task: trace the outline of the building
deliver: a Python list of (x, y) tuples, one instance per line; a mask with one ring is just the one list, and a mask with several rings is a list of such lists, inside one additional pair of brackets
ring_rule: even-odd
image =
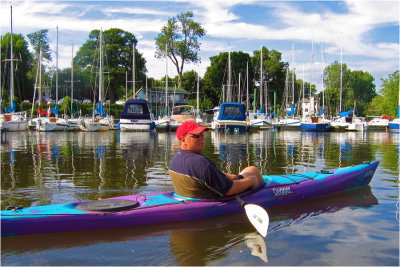
[(188, 105), (188, 97), (190, 93), (183, 89), (170, 87), (168, 89), (167, 96), (167, 102), (166, 100), (166, 92), (164, 87), (153, 87), (146, 90), (142, 90), (138, 93), (137, 98), (140, 99), (147, 99), (151, 106), (151, 112), (154, 114), (166, 114), (165, 105), (166, 107), (166, 101), (168, 104), (168, 110), (171, 111), (172, 107), (176, 105)]

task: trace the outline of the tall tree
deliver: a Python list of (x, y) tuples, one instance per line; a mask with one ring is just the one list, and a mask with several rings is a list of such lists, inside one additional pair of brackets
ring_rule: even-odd
[[(126, 71), (129, 79), (128, 92), (128, 97), (132, 96), (132, 65), (133, 44), (137, 45), (137, 39), (133, 34), (117, 28), (111, 28), (103, 32), (104, 52), (105, 52), (104, 63), (104, 72), (108, 73), (104, 77), (105, 88), (110, 90), (106, 93), (112, 102), (119, 98), (125, 98)], [(81, 84), (86, 88), (92, 88), (95, 97), (97, 82), (95, 70), (98, 68), (98, 56), (99, 38), (100, 30), (94, 30), (89, 33), (89, 38), (79, 49), (74, 59), (74, 67), (78, 68), (83, 72), (92, 77), (91, 81), (91, 85), (85, 84)], [(136, 91), (145, 85), (146, 62), (142, 55), (135, 48), (135, 85)]]
[(362, 71), (358, 70), (356, 71), (351, 71), (350, 76), (350, 80), (349, 82), (351, 90), (350, 96), (346, 100), (349, 106), (354, 102), (354, 114), (359, 115), (365, 115), (365, 111), (366, 111), (369, 104), (376, 95), (374, 80), (373, 76), (367, 72)]
[[(373, 76), (369, 73), (357, 70), (356, 72), (348, 68), (346, 64), (343, 64), (343, 76), (342, 83), (343, 81), (342, 92), (342, 112), (345, 111), (354, 109), (355, 114), (360, 116), (365, 115), (365, 112), (370, 102), (376, 95), (374, 80)], [(324, 82), (326, 87), (325, 96), (328, 103), (332, 108), (331, 113), (338, 115), (340, 103), (340, 90), (341, 86), (340, 69), (340, 65), (336, 60), (334, 63), (327, 67), (324, 72)]]
[[(32, 72), (32, 56), (28, 49), (28, 44), (24, 38), (21, 34), (13, 34), (13, 58), (18, 60), (14, 62), (14, 82), (15, 96), (20, 100), (26, 100), (24, 99), (32, 100), (33, 90), (33, 86), (34, 76)], [(9, 96), (10, 72), (10, 37), (12, 36), (8, 33), (1, 37), (1, 71), (2, 73), (1, 88), (3, 92), (2, 96), (8, 101), (10, 100), (6, 98)]]
[[(221, 103), (223, 94), (222, 89), (227, 85), (228, 73), (228, 52), (223, 52), (216, 56), (210, 57), (211, 65), (208, 67), (204, 76), (204, 93), (211, 101), (215, 105)], [(250, 55), (246, 53), (239, 51), (241, 52), (231, 52), (232, 86), (233, 84), (232, 92), (234, 101), (237, 101), (238, 85), (239, 73), (243, 74), (242, 75), (242, 87), (245, 79), (247, 64), (249, 62), (249, 80), (250, 94), (252, 94), (254, 86), (253, 82), (254, 78), (254, 71), (251, 62)], [(242, 88), (240, 93), (244, 93), (244, 89)], [(245, 101), (246, 97), (242, 97), (242, 100)]]
[(51, 59), (51, 52), (47, 35), (48, 31), (47, 29), (43, 29), (29, 34), (27, 36), (34, 50), (35, 59), (38, 59), (40, 51), (41, 48), (42, 50), (42, 58), (50, 61)]
[[(325, 97), (327, 105), (330, 107), (330, 113), (334, 115), (339, 115), (340, 100), (341, 80), (341, 67), (339, 62), (335, 60), (335, 62), (325, 68), (324, 73), (324, 78), (323, 78), (325, 86)], [(342, 67), (343, 71), (342, 100), (342, 111), (346, 111), (353, 108), (353, 102), (349, 106), (348, 102), (344, 101), (348, 96), (350, 92), (349, 88), (349, 77), (351, 70), (347, 68), (347, 64), (343, 64)], [(343, 104), (346, 103), (346, 105)]]
[(200, 61), (199, 53), (200, 49), (200, 45), (199, 38), (205, 35), (205, 30), (201, 27), (200, 23), (193, 21), (193, 12), (189, 11), (187, 12), (178, 14), (176, 17), (173, 17), (168, 20), (167, 25), (162, 28), (161, 31), (155, 39), (156, 49), (155, 57), (160, 58), (165, 57), (167, 52), (168, 58), (172, 61), (176, 68), (178, 75), (178, 87), (182, 87), (182, 75), (185, 62), (186, 63), (196, 63)]
[(399, 101), (399, 80), (400, 75), (398, 70), (393, 73), (387, 78), (382, 79), (383, 82), (382, 87), (379, 93), (372, 101), (370, 107), (377, 111), (381, 115), (397, 116), (397, 109)]

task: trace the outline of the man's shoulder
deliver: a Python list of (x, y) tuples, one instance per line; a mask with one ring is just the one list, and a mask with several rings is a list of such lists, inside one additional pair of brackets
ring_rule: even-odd
[(181, 149), (176, 153), (174, 157), (178, 158), (182, 158), (186, 160), (204, 161), (208, 161), (207, 157), (199, 153), (195, 153), (190, 151)]

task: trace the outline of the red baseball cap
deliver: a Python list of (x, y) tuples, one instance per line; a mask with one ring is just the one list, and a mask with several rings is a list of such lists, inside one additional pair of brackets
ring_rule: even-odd
[(203, 132), (203, 131), (207, 131), (210, 129), (208, 128), (200, 125), (196, 122), (194, 121), (186, 121), (179, 126), (176, 131), (176, 135), (179, 140), (186, 134), (188, 133), (191, 134), (199, 134)]

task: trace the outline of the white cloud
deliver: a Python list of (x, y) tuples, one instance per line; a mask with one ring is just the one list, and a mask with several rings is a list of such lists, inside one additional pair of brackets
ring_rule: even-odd
[[(318, 9), (307, 10), (298, 8), (302, 1), (256, 1), (236, 0), (232, 1), (218, 0), (161, 1), (156, 3), (160, 8), (154, 6), (150, 8), (143, 2), (127, 1), (123, 7), (106, 7), (103, 1), (89, 3), (76, 1), (64, 2), (26, 0), (13, 2), (13, 16), (14, 32), (26, 34), (47, 27), (51, 36), (51, 46), (55, 47), (55, 28), (58, 24), (60, 31), (60, 67), (70, 67), (71, 42), (75, 44), (75, 51), (85, 41), (90, 31), (101, 27), (105, 30), (112, 27), (120, 28), (134, 33), (139, 41), (138, 49), (146, 59), (150, 77), (160, 78), (165, 75), (165, 62), (154, 57), (155, 48), (154, 39), (169, 17), (176, 15), (183, 8), (194, 11), (195, 17), (207, 31), (206, 36), (199, 40), (202, 44), (200, 54), (203, 63), (197, 65), (185, 65), (185, 71), (193, 69), (203, 74), (209, 63), (209, 57), (225, 51), (249, 51), (258, 50), (262, 44), (274, 42), (277, 51), (282, 51), (284, 60), (290, 61), (291, 52), (288, 48), (292, 42), (296, 42), (296, 69), (301, 69), (302, 64), (309, 66), (311, 51), (307, 51), (314, 34), (315, 44), (323, 42), (327, 59), (340, 60), (340, 32), (343, 38), (343, 53), (346, 64), (361, 68), (378, 76), (383, 72), (393, 72), (398, 68), (399, 44), (381, 37), (380, 41), (368, 41), (365, 36), (381, 25), (399, 25), (399, 1), (365, 1), (353, 0), (331, 2), (341, 6), (341, 12), (331, 9), (324, 10)], [(2, 35), (9, 30), (10, 15), (8, 2), (1, 1), (0, 19)], [(252, 21), (247, 18), (259, 16), (273, 16), (274, 24), (268, 24), (261, 19)], [(260, 14), (242, 14), (241, 6), (250, 6), (258, 10)], [(175, 67), (171, 65), (169, 69), (170, 76), (176, 75)], [(105, 13), (107, 16), (95, 16), (94, 11)], [(62, 37), (67, 31), (70, 37), (66, 39)], [(320, 2), (321, 6), (330, 2)], [(74, 34), (76, 38), (72, 40)]]

